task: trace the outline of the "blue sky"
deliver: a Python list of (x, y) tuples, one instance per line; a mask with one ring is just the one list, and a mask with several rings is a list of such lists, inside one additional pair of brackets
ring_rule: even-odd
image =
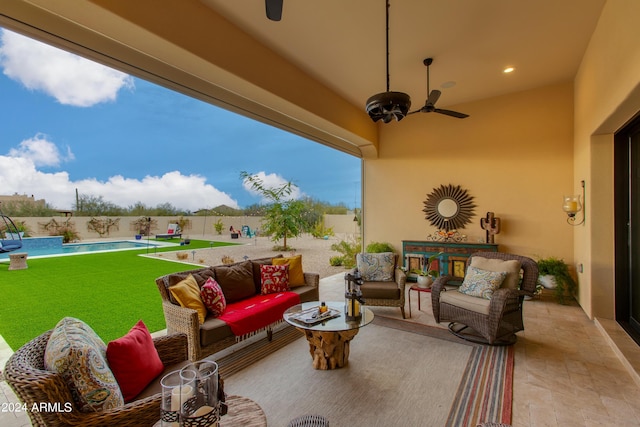
[(0, 195), (27, 194), (46, 201), (57, 209), (70, 209), (75, 201), (75, 189), (81, 194), (94, 195), (121, 206), (129, 206), (139, 201), (151, 207), (168, 202), (177, 207), (189, 210), (214, 207), (223, 204), (236, 207), (245, 207), (262, 200), (241, 183), (240, 170), (258, 174), (268, 186), (291, 181), (298, 186), (297, 197), (306, 196), (326, 202), (360, 206), (360, 159), (286, 132), (213, 106), (43, 44), (0, 28)]

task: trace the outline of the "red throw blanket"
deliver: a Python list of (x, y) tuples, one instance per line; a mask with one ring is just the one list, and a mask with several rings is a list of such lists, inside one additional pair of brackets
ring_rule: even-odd
[(256, 295), (250, 298), (232, 303), (227, 306), (223, 314), (218, 317), (229, 325), (231, 329), (236, 336), (240, 336), (263, 328), (283, 318), (283, 314), (286, 309), (301, 302), (298, 294), (294, 292), (282, 292), (263, 295)]

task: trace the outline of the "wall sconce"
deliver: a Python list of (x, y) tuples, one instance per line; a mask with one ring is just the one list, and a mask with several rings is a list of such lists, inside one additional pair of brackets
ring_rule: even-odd
[[(582, 193), (582, 205), (581, 202), (580, 195), (563, 196), (563, 209), (568, 215), (567, 221), (570, 225), (575, 226), (583, 224), (585, 220), (585, 210), (583, 205), (585, 202), (585, 181), (583, 180), (581, 181)], [(576, 222), (576, 214), (580, 212), (581, 210), (583, 218), (580, 222)]]

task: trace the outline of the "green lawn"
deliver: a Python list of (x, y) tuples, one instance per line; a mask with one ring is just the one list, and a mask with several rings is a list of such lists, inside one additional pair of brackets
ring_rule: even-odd
[[(59, 320), (66, 316), (76, 317), (88, 323), (106, 343), (125, 334), (141, 318), (152, 332), (166, 328), (160, 296), (155, 283), (156, 278), (168, 273), (196, 268), (195, 266), (138, 256), (147, 252), (142, 250), (35, 259), (28, 259), (28, 269), (8, 271), (9, 261), (0, 263), (0, 299), (2, 306), (0, 313), (0, 334), (14, 350), (41, 333), (54, 327)], [(212, 241), (192, 240), (189, 246), (157, 249), (158, 252), (177, 251), (190, 251), (194, 249), (211, 247)], [(213, 242), (213, 246), (225, 246), (231, 243)]]

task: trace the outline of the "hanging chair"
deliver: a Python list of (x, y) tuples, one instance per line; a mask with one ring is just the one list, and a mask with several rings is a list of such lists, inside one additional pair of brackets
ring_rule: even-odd
[(3, 222), (0, 222), (0, 253), (5, 253), (14, 251), (22, 248), (22, 237), (13, 221), (0, 210), (0, 218)]

